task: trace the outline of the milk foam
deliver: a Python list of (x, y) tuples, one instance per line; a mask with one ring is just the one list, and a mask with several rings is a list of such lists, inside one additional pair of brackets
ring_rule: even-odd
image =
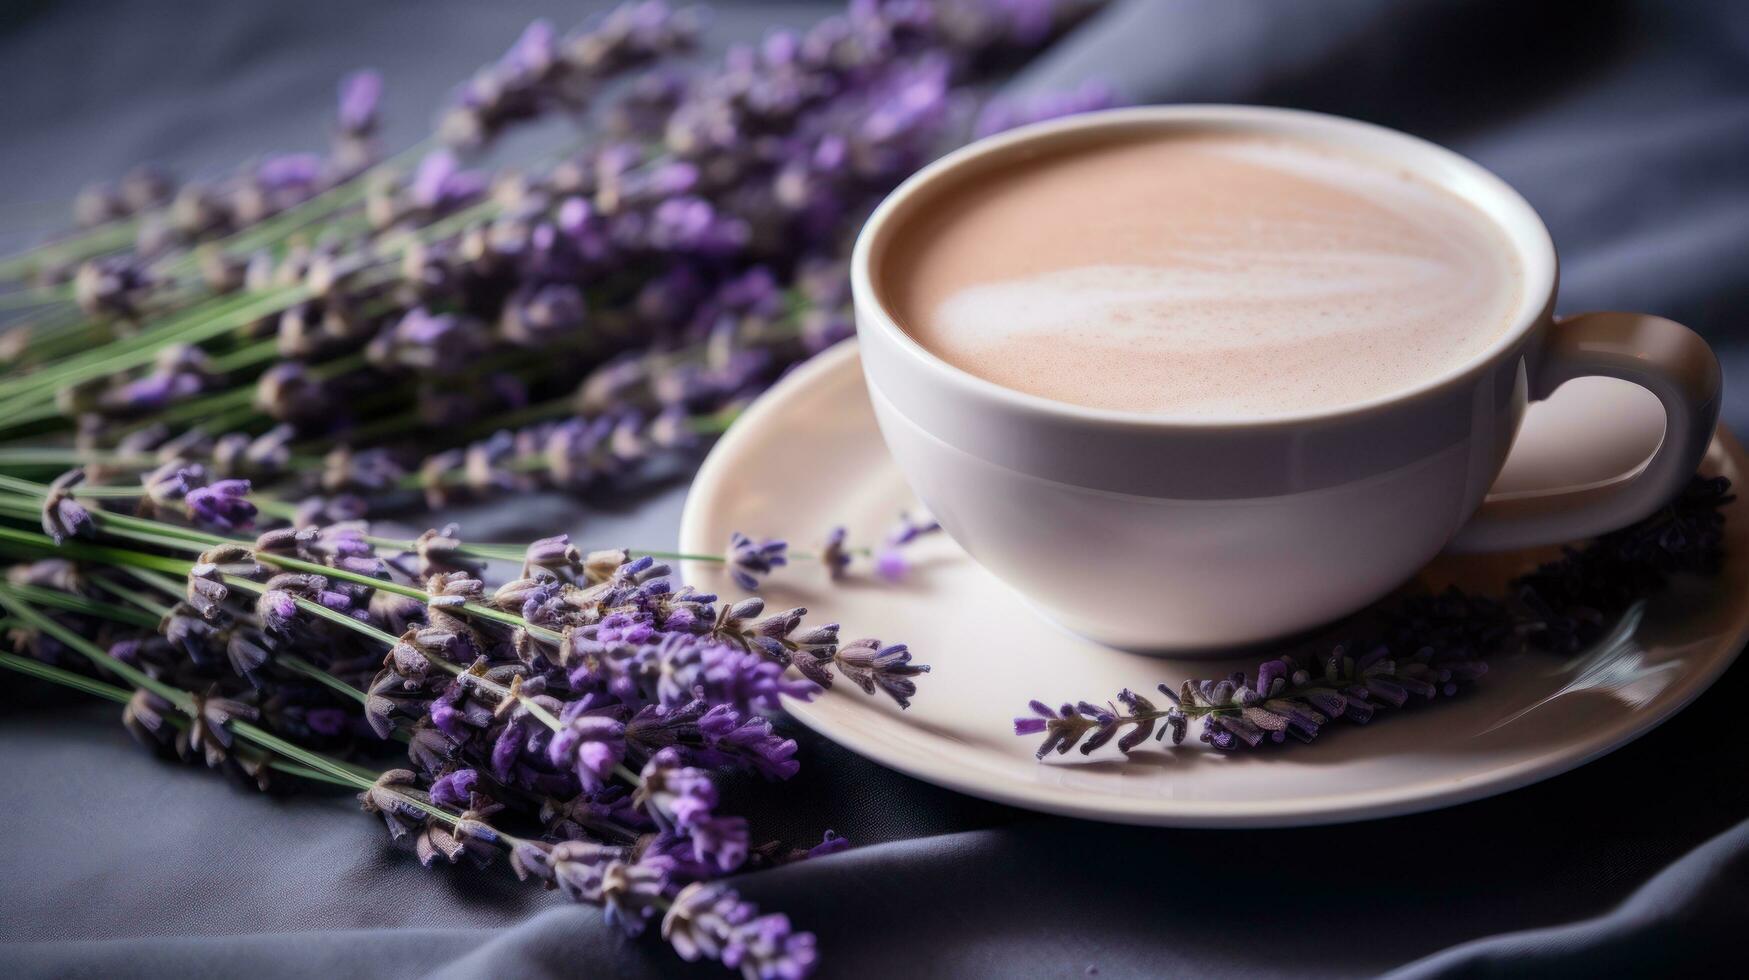
[(1503, 332), (1519, 306), (1521, 272), (1506, 237), (1484, 214), (1455, 195), (1379, 163), (1296, 142), (1210, 134), (1118, 144), (1035, 161), (962, 190), (901, 238), (886, 282), (904, 326), (924, 345), (950, 362), (1004, 386), (1076, 404), (1169, 415), (1259, 417), (1341, 406), (1412, 386), (1478, 354)]

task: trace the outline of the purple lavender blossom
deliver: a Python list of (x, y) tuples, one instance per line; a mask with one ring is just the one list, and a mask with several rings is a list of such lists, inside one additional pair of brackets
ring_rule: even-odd
[(845, 527), (837, 526), (830, 531), (821, 549), (821, 560), (831, 578), (835, 580), (843, 578), (852, 562), (852, 558), (846, 546), (847, 532)]
[(731, 534), (726, 561), (726, 566), (733, 581), (741, 588), (751, 591), (757, 590), (760, 579), (777, 568), (787, 564), (787, 542), (770, 539), (757, 543), (738, 531)]
[(687, 886), (676, 895), (662, 921), (662, 935), (684, 960), (714, 959), (751, 977), (794, 980), (808, 975), (818, 960), (815, 938), (810, 933), (794, 931), (785, 915), (760, 915), (758, 909), (721, 884), (699, 882)]
[(249, 480), (227, 479), (190, 490), (185, 499), (190, 518), (196, 522), (207, 524), (226, 530), (247, 528), (252, 524), (257, 512), (256, 506), (246, 498), (252, 488)]
[(323, 165), (321, 158), (313, 154), (301, 153), (277, 155), (265, 158), (257, 165), (254, 176), (261, 187), (270, 193), (287, 192), (306, 192), (321, 180)]
[(921, 537), (939, 532), (942, 528), (939, 522), (927, 514), (917, 518), (902, 510), (898, 521), (888, 533), (885, 543), (894, 547), (906, 545)]
[[(565, 727), (554, 735), (548, 747), (548, 758), (554, 766), (574, 771), (587, 792), (601, 789), (624, 758), (626, 749), (626, 726), (610, 717), (579, 712), (565, 719)], [(574, 706), (586, 703), (577, 701)]]
[(408, 187), (409, 198), (415, 206), (438, 213), (448, 212), (476, 200), (486, 190), (486, 177), (479, 172), (462, 169), (454, 154), (446, 150), (437, 150), (425, 156), (416, 170)]
[(156, 281), (143, 262), (129, 256), (114, 256), (89, 260), (82, 264), (74, 275), (73, 286), (75, 302), (86, 315), (107, 319), (133, 320), (139, 317)]
[(780, 780), (791, 778), (799, 769), (799, 763), (794, 757), (797, 747), (793, 740), (776, 735), (769, 721), (762, 718), (742, 715), (730, 706), (718, 705), (709, 708), (696, 722), (706, 742), (697, 752), (698, 762), (708, 765), (731, 765), (750, 768), (768, 779)]
[(71, 537), (90, 537), (96, 532), (95, 518), (72, 495), (73, 488), (85, 479), (84, 469), (75, 469), (61, 475), (50, 484), (41, 509), (41, 527), (58, 545)]
[(746, 244), (749, 232), (745, 224), (737, 218), (719, 213), (710, 202), (698, 197), (679, 196), (663, 200), (653, 211), (647, 235), (649, 243), (657, 250), (709, 255), (726, 253)]
[(980, 112), (974, 127), (974, 135), (980, 138), (1023, 126), (1058, 118), (1116, 107), (1125, 104), (1117, 92), (1108, 84), (1098, 80), (1089, 80), (1072, 92), (1045, 92), (1026, 97), (1001, 98), (993, 100)]
[(340, 129), (345, 134), (356, 137), (367, 136), (374, 132), (378, 122), (377, 115), (384, 83), (380, 73), (373, 70), (360, 70), (349, 74), (343, 78), (339, 86), (337, 121)]
[(554, 65), (558, 59), (557, 34), (549, 20), (537, 19), (530, 23), (497, 63), (499, 69), (506, 76), (504, 83), (510, 85), (523, 84), (537, 79)]
[(824, 832), (822, 841), (807, 850), (806, 855), (808, 859), (823, 857), (843, 852), (851, 848), (851, 841), (847, 838), (837, 834), (833, 830), (829, 829)]
[(888, 695), (902, 708), (909, 706), (909, 700), (916, 692), (915, 682), (911, 678), (929, 671), (928, 665), (914, 664), (907, 646), (903, 644), (884, 645), (872, 638), (864, 638), (842, 646), (836, 651), (836, 659), (840, 672), (868, 694), (874, 694), (877, 690)]
[(585, 325), (586, 305), (582, 292), (574, 285), (566, 283), (549, 283), (530, 288), (525, 288), (506, 300), (500, 324), (500, 333), (513, 343), (527, 347), (541, 347)]
[(875, 569), (878, 576), (889, 583), (897, 583), (902, 581), (908, 576), (911, 566), (909, 558), (897, 547), (883, 547), (877, 551), (875, 558)]
[(670, 747), (654, 755), (640, 774), (640, 785), (634, 799), (662, 830), (688, 838), (694, 859), (713, 865), (722, 872), (733, 871), (746, 861), (749, 852), (747, 821), (737, 817), (718, 816), (714, 811), (718, 802), (716, 788), (705, 770), (684, 766), (679, 750)]
[(432, 802), (441, 806), (464, 808), (468, 805), (472, 789), (478, 779), (476, 770), (463, 768), (447, 774), (434, 781), (429, 793)]
[(782, 663), (710, 637), (682, 633), (663, 636), (651, 651), (651, 664), (660, 672), (656, 690), (660, 704), (678, 705), (699, 697), (715, 704), (728, 704), (740, 710), (780, 710), (783, 697), (808, 700), (819, 691), (812, 681), (786, 678)]

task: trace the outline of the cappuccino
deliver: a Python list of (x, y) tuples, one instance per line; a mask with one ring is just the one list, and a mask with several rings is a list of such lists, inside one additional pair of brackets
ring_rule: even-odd
[(1384, 162), (1312, 142), (1209, 130), (1138, 136), (1023, 158), (920, 200), (878, 262), (879, 289), (904, 332), (949, 364), (1004, 387), (1075, 405), (1160, 416), (1214, 419), (1262, 419), (1335, 409), (1411, 389), (1477, 357), (1507, 331), (1521, 307), (1523, 270), (1506, 235), (1486, 214), (1454, 193)]

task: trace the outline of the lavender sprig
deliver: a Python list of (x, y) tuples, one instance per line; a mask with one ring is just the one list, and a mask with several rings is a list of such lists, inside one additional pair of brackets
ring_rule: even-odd
[(1375, 609), (1355, 626), (1378, 637), (1367, 644), (1339, 643), (1323, 652), (1292, 652), (1264, 662), (1251, 676), (1241, 672), (1219, 679), (1193, 679), (1157, 688), (1171, 704), (1165, 707), (1127, 689), (1105, 705), (1081, 701), (1054, 707), (1041, 701), (1030, 701), (1031, 714), (1014, 719), (1015, 735), (1044, 737), (1037, 758), (1078, 748), (1085, 756), (1112, 742), (1126, 755), (1150, 738), (1181, 743), (1196, 722), (1200, 741), (1227, 751), (1297, 740), (1310, 743), (1336, 718), (1366, 725), (1380, 712), (1453, 695), (1487, 673), (1487, 658), (1525, 645), (1568, 654), (1596, 640), (1610, 621), (1631, 603), (1662, 588), (1672, 572), (1711, 573), (1718, 569), (1722, 554), (1722, 507), (1733, 499), (1728, 479), (1696, 477), (1675, 500), (1635, 525), (1615, 531), (1511, 581), (1505, 602), (1471, 596), (1454, 588), (1438, 595), (1403, 598)]

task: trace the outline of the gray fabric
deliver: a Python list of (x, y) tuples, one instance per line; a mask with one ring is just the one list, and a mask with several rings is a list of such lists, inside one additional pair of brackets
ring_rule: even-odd
[[(761, 836), (800, 841), (830, 826), (862, 845), (844, 856), (743, 877), (745, 893), (818, 932), (830, 976), (1350, 976), (1397, 970), (1410, 977), (1693, 972), (1739, 951), (1749, 916), (1749, 796), (1732, 712), (1749, 696), (1749, 673), (1739, 667), (1664, 728), (1581, 770), (1503, 797), (1430, 814), (1342, 827), (1228, 833), (1112, 827), (1014, 812), (911, 781), (802, 733), (804, 774), (778, 794), (741, 786), (730, 793)], [(1678, 317), (1714, 340), (1732, 376), (1749, 355), (1749, 8), (1734, 3), (1558, 3), (1349, 0), (1136, 0), (1112, 8), (1015, 82), (1033, 88), (1107, 76), (1139, 100), (1259, 102), (1322, 109), (1397, 126), (1459, 148), (1514, 182), (1546, 217), (1566, 261), (1562, 309), (1632, 308)], [(421, 869), (345, 796), (262, 797), (205, 773), (156, 762), (128, 742), (110, 708), (30, 687), (0, 717), (0, 810), (9, 816), (0, 862), (0, 975), (365, 976), (655, 975), (682, 972), (660, 943), (621, 941), (591, 909), (573, 907), (492, 869)], [(361, 5), (321, 3), (72, 4), (0, 15), (0, 197), (52, 200), (143, 157), (212, 168), (256, 150), (318, 144), (336, 73), (367, 62), (388, 71), (393, 144), (412, 139), (452, 78), (497, 52), (534, 10), (531, 4), (432, 2)], [(477, 534), (500, 537), (565, 529), (587, 541), (670, 544), (684, 486), (674, 485), (649, 502), (536, 499), (457, 515)], [(743, 37), (817, 15), (814, 4), (727, 5), (719, 27)], [(1735, 385), (1727, 391), (1726, 420), (1749, 427), (1749, 405)], [(1388, 726), (1354, 737), (1389, 740)]]

